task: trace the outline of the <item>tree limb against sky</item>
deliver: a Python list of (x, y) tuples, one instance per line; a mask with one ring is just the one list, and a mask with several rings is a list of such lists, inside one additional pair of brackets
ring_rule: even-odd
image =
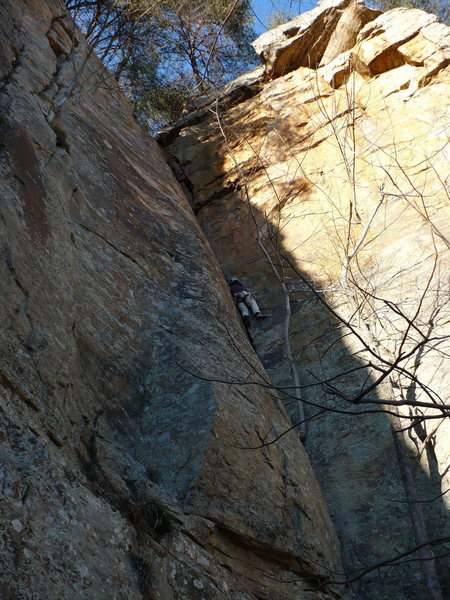
[[(218, 89), (242, 73), (260, 64), (250, 44), (260, 34), (268, 28), (287, 21), (298, 14), (316, 7), (314, 0), (292, 1), (254, 0), (165, 0), (161, 3), (157, 0), (67, 0), (66, 5), (95, 52), (110, 70), (131, 102), (136, 116), (143, 126), (153, 132), (181, 116), (183, 110), (188, 109), (196, 98), (205, 96), (214, 98)], [(371, 5), (385, 10), (402, 5), (421, 8), (437, 14), (444, 21), (449, 19), (448, 0), (374, 0)]]

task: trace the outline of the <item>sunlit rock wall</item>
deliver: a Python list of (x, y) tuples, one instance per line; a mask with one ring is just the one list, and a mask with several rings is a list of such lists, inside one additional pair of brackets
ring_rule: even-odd
[(264, 385), (244, 385), (252, 378), (263, 384), (267, 378), (239, 323), (221, 271), (181, 189), (167, 165), (159, 146), (138, 127), (117, 87), (87, 47), (58, 0), (6, 0), (0, 3), (0, 230), (1, 234), (0, 375), (0, 434), (1, 562), (0, 597), (4, 600), (142, 599), (326, 599), (342, 593), (342, 587), (307, 593), (341, 568), (336, 536), (306, 454), (293, 431), (278, 444), (257, 449), (269, 435), (281, 434), (290, 426), (284, 408)]
[[(353, 574), (417, 546), (396, 456), (389, 414), (380, 413), (389, 401), (416, 403), (416, 407), (402, 407), (400, 414), (433, 417), (418, 421), (404, 434), (411, 456), (411, 468), (422, 504), (430, 540), (448, 535), (449, 420), (431, 406), (448, 402), (450, 211), (449, 207), (450, 127), (449, 29), (431, 15), (418, 10), (397, 9), (382, 15), (359, 4), (329, 2), (264, 35), (253, 44), (266, 64), (229, 87), (222, 97), (161, 134), (175, 173), (191, 198), (192, 205), (226, 276), (241, 276), (255, 292), (262, 307), (271, 317), (251, 330), (257, 351), (277, 387), (293, 386), (284, 345), (285, 299), (260, 244), (267, 250), (290, 292), (292, 311), (290, 337), (306, 403), (307, 447), (326, 495), (342, 544), (346, 568)], [(359, 598), (422, 598), (426, 594), (419, 562), (371, 572), (354, 586)], [(448, 589), (448, 562), (437, 561), (443, 591)], [(296, 401), (284, 391), (286, 404), (294, 423), (298, 421)], [(383, 372), (387, 371), (382, 384), (369, 394), (359, 397)], [(371, 404), (354, 404), (351, 400), (370, 400)], [(434, 549), (437, 555), (446, 553), (443, 546)]]

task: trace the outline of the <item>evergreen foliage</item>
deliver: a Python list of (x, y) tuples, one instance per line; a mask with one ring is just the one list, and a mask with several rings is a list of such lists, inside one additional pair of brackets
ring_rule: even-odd
[(256, 37), (252, 28), (252, 18), (249, 0), (165, 0), (161, 2), (154, 0), (67, 0), (66, 5), (85, 34), (92, 47), (122, 86), (131, 101), (138, 118), (144, 126), (152, 130), (180, 116), (184, 105), (199, 96), (214, 94), (218, 88), (255, 64), (256, 59), (249, 43)]
[(289, 11), (281, 10), (277, 10), (270, 13), (268, 19), (268, 30), (288, 22), (293, 19), (296, 15)]
[(377, 0), (372, 3), (376, 8), (378, 8), (383, 11), (387, 11), (398, 7), (415, 8), (423, 10), (427, 12), (436, 14), (441, 22), (449, 24), (450, 22), (450, 5), (448, 0)]
[[(256, 36), (252, 26), (253, 19), (250, 0), (66, 0), (67, 7), (86, 36), (91, 46), (119, 82), (132, 103), (136, 116), (144, 127), (153, 131), (180, 116), (185, 109), (199, 96), (214, 96), (219, 88), (242, 72), (251, 68), (258, 62), (249, 44)], [(371, 0), (370, 5), (384, 11), (403, 6), (422, 9), (436, 14), (442, 22), (450, 23), (450, 8), (448, 0)], [(269, 18), (269, 28), (290, 20), (294, 16), (290, 10), (275, 10)]]

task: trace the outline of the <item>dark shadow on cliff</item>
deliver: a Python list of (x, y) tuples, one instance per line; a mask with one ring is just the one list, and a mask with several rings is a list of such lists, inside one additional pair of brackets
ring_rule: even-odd
[[(307, 425), (306, 447), (324, 492), (343, 547), (344, 561), (351, 577), (353, 569), (362, 569), (416, 546), (400, 471), (396, 462), (390, 417), (384, 411), (376, 390), (366, 397), (368, 404), (353, 404), (350, 400), (372, 384), (372, 379), (364, 365), (346, 344), (342, 324), (330, 308), (322, 291), (323, 282), (313, 280), (297, 266), (297, 262), (286, 243), (277, 213), (287, 202), (280, 203), (268, 216), (258, 209), (238, 186), (199, 200), (195, 195), (195, 185), (191, 183), (186, 191), (192, 200), (194, 211), (218, 259), (225, 277), (236, 276), (243, 279), (254, 292), (263, 311), (271, 316), (264, 322), (253, 322), (251, 332), (256, 350), (274, 385), (274, 392), (282, 398), (293, 425), (298, 424), (297, 402), (283, 342), (283, 330), (285, 323), (285, 298), (272, 268), (258, 243), (258, 229), (276, 268), (283, 272), (283, 278), (290, 291), (291, 309), (290, 338), (300, 375)], [(389, 598), (392, 588), (410, 598), (417, 592), (421, 575), (419, 563), (413, 561), (396, 568), (379, 569), (355, 584), (354, 591), (361, 597)], [(419, 484), (429, 529), (429, 539), (441, 538), (447, 514), (442, 498), (436, 460), (429, 462), (432, 473), (429, 478), (416, 463), (415, 457), (410, 451), (410, 462)], [(308, 190), (303, 179), (298, 190), (288, 190), (287, 201), (297, 197), (308, 203)], [(445, 561), (438, 561), (444, 590), (446, 584)], [(208, 158), (205, 152), (203, 169), (208, 169)], [(271, 432), (267, 431), (265, 444), (271, 441)]]

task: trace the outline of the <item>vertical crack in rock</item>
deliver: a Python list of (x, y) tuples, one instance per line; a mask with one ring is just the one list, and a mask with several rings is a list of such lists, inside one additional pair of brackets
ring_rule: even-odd
[[(341, 541), (345, 569), (353, 574), (414, 549), (416, 542), (402, 480), (403, 466), (396, 461), (389, 416), (363, 414), (366, 408), (379, 408), (384, 399), (408, 399), (411, 412), (417, 399), (446, 398), (448, 371), (448, 311), (448, 193), (443, 173), (449, 172), (448, 140), (449, 112), (440, 99), (450, 94), (448, 71), (450, 30), (433, 16), (416, 9), (400, 8), (381, 14), (354, 2), (321, 2), (317, 8), (261, 36), (253, 45), (266, 64), (258, 75), (259, 95), (191, 123), (189, 114), (159, 137), (171, 164), (183, 165), (183, 177), (195, 191), (193, 208), (227, 278), (235, 274), (245, 280), (271, 318), (252, 328), (255, 347), (275, 385), (282, 391), (293, 387), (283, 353), (284, 299), (270, 265), (255, 240), (262, 237), (298, 309), (292, 314), (290, 336), (305, 399), (309, 431), (306, 446), (328, 502)], [(420, 430), (404, 417), (401, 426), (408, 429), (406, 443), (408, 459), (414, 467), (414, 482), (431, 543), (448, 532), (448, 417), (434, 412), (431, 402), (423, 413), (415, 413), (426, 430), (424, 439), (433, 440), (429, 458), (425, 454)], [(354, 592), (360, 599), (423, 598), (432, 587), (416, 561), (383, 570), (382, 580), (369, 574), (354, 584)], [(392, 356), (401, 348), (414, 347), (418, 340), (409, 336), (410, 313), (424, 340), (429, 336), (428, 322), (443, 344), (442, 352), (430, 343), (425, 358), (421, 350), (388, 387), (378, 386), (369, 406), (350, 404), (375, 378), (372, 350)], [(448, 558), (442, 555), (434, 564), (443, 591), (448, 585)], [(273, 458), (268, 463), (284, 474), (279, 489), (284, 499), (291, 485), (285, 469)], [(264, 427), (256, 432), (256, 444), (263, 445), (277, 436)], [(350, 322), (366, 343), (366, 351), (344, 325)], [(289, 394), (284, 394), (293, 423), (298, 423)], [(299, 522), (306, 523), (311, 515), (304, 504)]]

